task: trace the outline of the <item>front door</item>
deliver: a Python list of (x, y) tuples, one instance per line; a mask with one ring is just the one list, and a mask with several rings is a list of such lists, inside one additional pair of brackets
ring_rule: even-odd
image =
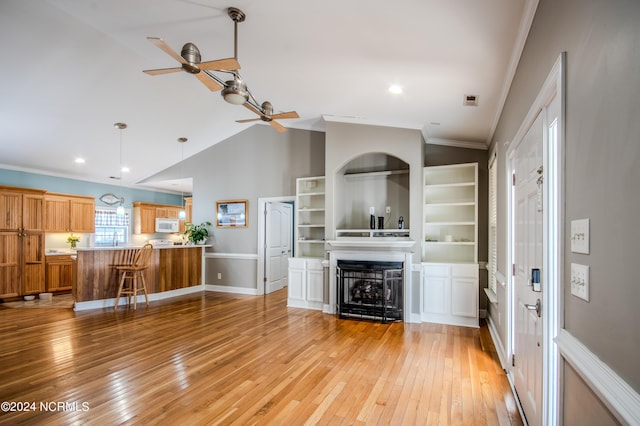
[(271, 202), (266, 205), (266, 239), (265, 255), (266, 259), (265, 264), (265, 294), (273, 292), (281, 289), (287, 285), (288, 275), (288, 260), (292, 253), (291, 247), (292, 237), (292, 207), (289, 203)]
[(529, 425), (540, 425), (542, 421), (543, 339), (543, 315), (542, 306), (544, 286), (540, 285), (543, 267), (543, 199), (542, 195), (543, 171), (543, 126), (541, 113), (536, 119), (520, 143), (516, 148), (512, 160), (513, 206), (512, 210), (513, 238), (513, 254), (514, 322), (513, 373), (514, 385)]

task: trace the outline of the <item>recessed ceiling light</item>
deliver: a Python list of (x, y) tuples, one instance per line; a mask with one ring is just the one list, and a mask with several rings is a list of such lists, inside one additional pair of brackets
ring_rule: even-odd
[(81, 164), (85, 163), (85, 159), (83, 158), (78, 158), (80, 157), (76, 158), (75, 158), (74, 162), (80, 164)]
[(127, 167), (125, 166), (124, 165), (121, 169), (122, 172), (126, 173), (130, 171), (131, 170)]
[(391, 85), (388, 90), (389, 90), (390, 93), (396, 94), (400, 94), (403, 92), (403, 88), (401, 86), (397, 85)]

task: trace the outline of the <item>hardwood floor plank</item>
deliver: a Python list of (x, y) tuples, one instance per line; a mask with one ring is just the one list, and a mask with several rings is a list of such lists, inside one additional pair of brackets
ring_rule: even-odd
[(0, 424), (93, 424), (97, 425), (238, 424), (338, 424), (361, 425), (439, 424), (522, 424), (508, 383), (487, 330), (429, 324), (380, 323), (341, 319), (315, 311), (286, 307), (286, 290), (265, 296), (250, 296), (205, 292), (152, 303), (135, 311), (124, 308), (74, 312), (69, 309), (21, 309), (0, 307), (0, 362), (2, 366), (0, 397), (3, 401), (87, 403), (87, 410), (62, 410), (0, 413)]

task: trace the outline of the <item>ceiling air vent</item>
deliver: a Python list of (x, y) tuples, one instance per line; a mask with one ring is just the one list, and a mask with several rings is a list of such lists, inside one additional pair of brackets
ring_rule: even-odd
[(478, 96), (476, 95), (464, 95), (463, 105), (466, 106), (477, 106), (478, 104)]

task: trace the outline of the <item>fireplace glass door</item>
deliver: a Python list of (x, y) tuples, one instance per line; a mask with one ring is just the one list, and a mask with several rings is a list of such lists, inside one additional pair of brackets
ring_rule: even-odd
[(339, 260), (337, 271), (338, 293), (337, 308), (340, 318), (353, 317), (365, 319), (379, 320), (383, 322), (403, 321), (403, 291), (404, 273), (403, 262), (351, 261)]

